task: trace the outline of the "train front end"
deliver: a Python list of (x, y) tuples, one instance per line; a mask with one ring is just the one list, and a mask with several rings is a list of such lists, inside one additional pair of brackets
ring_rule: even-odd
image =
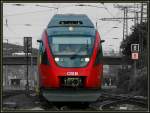
[(44, 31), (42, 35), (42, 39), (37, 41), (40, 42), (38, 62), (39, 78), (39, 87), (41, 95), (49, 101), (64, 101), (85, 102), (96, 101), (100, 94), (100, 90), (102, 82), (103, 69), (102, 58), (103, 57), (102, 53), (102, 49), (101, 40), (98, 31), (94, 27), (94, 26), (90, 20), (86, 15), (64, 14), (56, 14), (51, 20), (47, 27)]

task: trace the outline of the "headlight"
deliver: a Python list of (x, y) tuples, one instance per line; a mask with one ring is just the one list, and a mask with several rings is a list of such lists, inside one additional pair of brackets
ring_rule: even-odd
[(56, 56), (55, 61), (58, 62), (59, 60), (58, 56), (57, 58)]
[(89, 58), (85, 58), (85, 61), (88, 62), (89, 62), (90, 59)]

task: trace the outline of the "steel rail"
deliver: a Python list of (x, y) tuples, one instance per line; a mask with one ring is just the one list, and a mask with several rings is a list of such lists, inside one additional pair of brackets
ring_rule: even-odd
[(112, 105), (116, 105), (122, 103), (129, 103), (135, 105), (139, 105), (144, 107), (148, 107), (147, 99), (145, 98), (139, 98), (134, 96), (128, 95), (118, 95), (114, 94), (102, 93), (104, 94), (100, 97), (106, 100), (102, 101), (99, 101), (99, 100), (96, 102), (91, 104), (89, 107), (94, 108), (96, 110), (104, 110), (106, 108), (110, 107)]

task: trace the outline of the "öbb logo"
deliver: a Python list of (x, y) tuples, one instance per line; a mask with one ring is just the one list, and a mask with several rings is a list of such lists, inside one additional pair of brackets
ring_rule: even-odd
[(67, 75), (78, 75), (78, 72), (67, 72)]

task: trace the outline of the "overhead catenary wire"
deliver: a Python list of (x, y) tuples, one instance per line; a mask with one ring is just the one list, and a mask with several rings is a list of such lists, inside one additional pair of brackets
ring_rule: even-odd
[(34, 15), (36, 13), (46, 12), (51, 10), (53, 9), (48, 9), (50, 10), (42, 10), (30, 12), (19, 13), (13, 14), (4, 15), (3, 17), (15, 16), (22, 15), (30, 14)]
[[(32, 12), (25, 12), (27, 13), (20, 14), (18, 15), (30, 14), (28, 13), (35, 14)], [(53, 9), (49, 9), (47, 10), (43, 10), (40, 12), (50, 11), (51, 10), (55, 10)], [(106, 11), (110, 13), (110, 9), (109, 11), (107, 7), (106, 6), (105, 10), (108, 10)], [(31, 27), (38, 27), (38, 25), (34, 25)], [(14, 27), (18, 26), (20, 25), (14, 25)], [(110, 33), (113, 28), (109, 28), (111, 29), (110, 31)], [(109, 25), (107, 21), (106, 25)], [(113, 15), (111, 14), (111, 16), (115, 16)], [(106, 28), (105, 24), (104, 25)], [(60, 8), (62, 8), (61, 6)], [(14, 16), (16, 16), (15, 14)], [(71, 7), (71, 6), (70, 5), (70, 7)], [(45, 8), (46, 8), (46, 7), (45, 6)], [(44, 8), (43, 7), (43, 9), (44, 9)], [(39, 11), (38, 10), (38, 12), (39, 12)], [(113, 12), (112, 11), (112, 13), (113, 13)], [(17, 14), (18, 14), (18, 13), (17, 12)], [(37, 14), (37, 13), (36, 12), (36, 14)], [(10, 14), (10, 16), (11, 16), (11, 15)], [(117, 16), (118, 16), (118, 15), (117, 14)], [(9, 25), (10, 25), (10, 24), (9, 23)], [(40, 25), (39, 24), (39, 26), (40, 26)], [(28, 26), (27, 25), (27, 27), (28, 27)], [(109, 30), (108, 31), (109, 33)], [(106, 30), (106, 32), (107, 32), (107, 31)], [(104, 32), (104, 34), (105, 34), (105, 33)]]
[(30, 25), (26, 24), (9, 24), (9, 26), (18, 27), (32, 27), (30, 26), (35, 27), (42, 27), (47, 25), (42, 24), (44, 25), (36, 24), (30, 24), (32, 25), (28, 24)]
[[(23, 12), (23, 13), (16, 13), (16, 14), (7, 14), (7, 15), (3, 15), (3, 17), (9, 17), (10, 16), (26, 15), (26, 14), (31, 14), (34, 15), (36, 13), (46, 12), (54, 9), (57, 9), (57, 12), (58, 12), (58, 9), (61, 9), (61, 8), (72, 7), (73, 5), (71, 5), (69, 6), (69, 5), (68, 6), (64, 6), (64, 7), (50, 7), (45, 5), (34, 5), (39, 7), (49, 8), (48, 10), (39, 10), (39, 11), (32, 11), (32, 12)], [(51, 8), (51, 9), (50, 9)]]
[[(106, 33), (111, 32), (111, 30), (114, 28), (112, 27), (104, 33), (104, 37)], [(109, 24), (108, 24), (110, 21), (108, 21), (105, 24), (102, 24), (101, 26), (105, 26), (105, 27), (108, 26)], [(118, 12), (115, 14), (115, 16), (119, 16), (121, 14), (120, 11), (118, 10)], [(121, 21), (118, 22), (116, 21), (117, 23), (115, 24), (115, 27), (116, 25), (120, 24)], [(98, 26), (100, 26), (99, 24)], [(105, 25), (106, 25), (106, 26)]]
[[(107, 22), (101, 25), (101, 26), (105, 26), (105, 27), (109, 25), (108, 23), (112, 21), (106, 21), (108, 22), (104, 21)], [(118, 11), (115, 15), (116, 17), (120, 15), (121, 14), (119, 10)], [(121, 24), (121, 21), (117, 21), (115, 22), (120, 22)], [(100, 25), (96, 26), (99, 27)], [(99, 20), (98, 19), (98, 21), (99, 21)]]
[[(109, 34), (112, 30), (113, 29), (115, 28), (111, 27), (110, 29), (106, 31), (103, 35), (103, 37), (108, 35), (105, 34)], [(115, 26), (116, 26), (121, 23), (116, 23)]]
[(101, 4), (105, 7), (104, 8), (108, 13), (110, 15), (114, 18), (115, 17), (108, 9), (104, 4)]

